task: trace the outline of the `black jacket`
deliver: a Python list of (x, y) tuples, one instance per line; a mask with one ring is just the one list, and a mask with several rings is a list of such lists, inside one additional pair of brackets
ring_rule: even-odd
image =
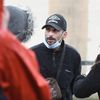
[(98, 92), (99, 98), (99, 100), (100, 100), (100, 62), (97, 62), (96, 65), (95, 63), (93, 67), (87, 76), (86, 77), (82, 76), (82, 75), (77, 77), (76, 80), (75, 84), (74, 85), (74, 93), (76, 97), (80, 98), (84, 98), (88, 97), (93, 94), (97, 92)]
[(80, 75), (81, 65), (80, 67), (81, 61), (80, 56), (77, 51), (68, 45), (65, 45), (63, 40), (61, 47), (59, 48), (61, 49), (55, 52), (53, 49), (49, 49), (43, 44), (45, 43), (42, 43), (36, 46), (31, 48), (31, 49), (35, 51), (36, 55), (40, 65), (40, 70), (42, 74), (45, 78), (50, 77), (52, 77), (56, 79), (57, 75), (57, 72), (59, 68), (61, 57), (63, 50), (64, 44), (65, 46), (65, 51), (64, 58), (61, 68), (58, 80), (58, 83), (61, 89), (63, 96), (61, 100), (72, 100), (72, 96), (73, 92), (72, 90), (73, 88), (74, 80), (76, 77), (76, 76)]

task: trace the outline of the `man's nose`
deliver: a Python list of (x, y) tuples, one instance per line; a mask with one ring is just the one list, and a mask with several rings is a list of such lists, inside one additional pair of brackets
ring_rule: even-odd
[(53, 34), (53, 32), (51, 31), (49, 31), (49, 35), (52, 36)]

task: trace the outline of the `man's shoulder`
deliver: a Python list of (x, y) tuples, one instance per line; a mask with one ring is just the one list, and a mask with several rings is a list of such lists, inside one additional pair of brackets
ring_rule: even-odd
[(67, 50), (73, 53), (75, 53), (79, 55), (79, 54), (78, 50), (75, 50), (77, 49), (72, 46), (68, 44), (65, 44)]
[(35, 45), (30, 48), (32, 50), (40, 49), (44, 47), (44, 43), (40, 43), (40, 44)]
[(79, 53), (77, 52), (79, 51), (75, 50), (77, 49), (72, 46), (68, 44), (65, 44), (66, 48), (67, 49), (73, 52)]

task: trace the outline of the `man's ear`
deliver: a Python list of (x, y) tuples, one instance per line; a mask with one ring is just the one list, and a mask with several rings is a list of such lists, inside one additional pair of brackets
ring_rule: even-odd
[(63, 38), (66, 38), (67, 34), (67, 32), (65, 30), (63, 33)]

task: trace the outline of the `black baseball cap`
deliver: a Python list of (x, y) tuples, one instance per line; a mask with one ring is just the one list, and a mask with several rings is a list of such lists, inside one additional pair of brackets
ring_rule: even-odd
[(47, 18), (46, 23), (42, 28), (43, 29), (47, 27), (47, 26), (51, 26), (58, 30), (62, 30), (66, 31), (67, 25), (67, 23), (65, 19), (62, 15), (58, 14), (55, 14), (51, 15), (51, 16)]

